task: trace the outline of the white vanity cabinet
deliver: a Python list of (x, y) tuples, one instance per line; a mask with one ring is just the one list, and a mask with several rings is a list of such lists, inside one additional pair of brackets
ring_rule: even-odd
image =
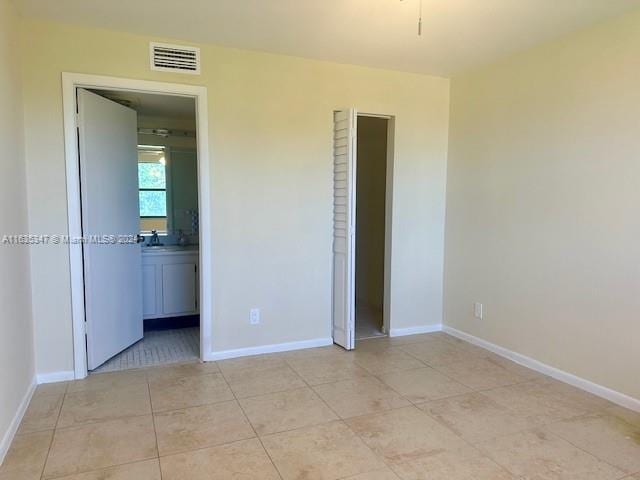
[(143, 247), (142, 261), (143, 295), (143, 318), (148, 319), (199, 314), (198, 306), (199, 280), (198, 250), (191, 248), (172, 248), (148, 250)]

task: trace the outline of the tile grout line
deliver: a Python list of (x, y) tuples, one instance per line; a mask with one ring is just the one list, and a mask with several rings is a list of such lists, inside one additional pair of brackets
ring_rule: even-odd
[[(317, 393), (312, 385), (308, 383), (306, 379), (296, 371), (286, 358), (283, 358), (284, 363), (302, 380), (308, 390), (318, 399), (336, 416), (336, 420), (325, 422), (318, 424), (310, 425), (272, 433), (264, 436), (277, 435), (303, 429), (331, 423), (340, 423), (346, 427), (373, 456), (377, 458), (376, 454), (362, 439), (359, 435), (351, 429), (351, 428), (331, 406)], [(256, 435), (264, 449), (274, 465), (279, 474), (283, 478), (277, 466), (265, 447), (261, 437), (256, 433)], [(331, 383), (336, 383), (343, 380), (340, 380), (319, 385), (325, 385)], [(297, 389), (284, 390), (287, 391), (292, 391)], [(240, 408), (244, 410), (239, 401)], [(360, 472), (363, 473), (369, 473), (373, 471), (369, 471), (367, 472)], [(272, 392), (275, 393), (283, 393), (281, 392)], [(366, 376), (370, 376), (368, 372)], [(249, 419), (249, 423), (253, 426)]]
[(145, 375), (147, 379), (147, 390), (151, 415), (152, 425), (153, 425), (155, 441), (157, 458), (158, 465), (158, 469), (160, 473), (160, 480), (162, 480), (163, 475), (160, 460), (160, 451), (159, 447), (155, 416), (153, 409), (153, 405), (151, 395), (151, 388), (147, 376)]
[(40, 478), (44, 480), (44, 475), (51, 451), (55, 437), (56, 433), (58, 429), (57, 427), (66, 398), (69, 385), (70, 384), (66, 383), (64, 391), (62, 395), (62, 400), (58, 412), (52, 433), (44, 463), (42, 467)]
[[(308, 387), (313, 393), (322, 402), (335, 414), (338, 420), (337, 421), (343, 424), (358, 440), (376, 459), (378, 456), (374, 450), (365, 442), (357, 432), (353, 430), (347, 422), (325, 401), (305, 379), (301, 375), (301, 377)], [(386, 462), (383, 457), (381, 460), (383, 464), (389, 468), (391, 467)], [(374, 471), (374, 470), (368, 472), (361, 472), (364, 473), (370, 473)], [(367, 370), (367, 375), (370, 375), (368, 371)], [(288, 363), (285, 358), (285, 362)], [(343, 478), (348, 478), (347, 476)]]
[[(581, 447), (575, 444), (571, 441), (560, 434), (549, 430), (548, 427), (555, 424), (567, 421), (569, 418), (557, 420), (548, 424), (543, 427), (546, 432), (566, 442), (574, 447), (599, 461), (604, 463), (618, 470), (623, 471), (622, 467), (617, 466), (613, 464), (608, 461), (601, 458), (597, 455), (588, 451)], [(584, 414), (573, 418), (580, 418), (590, 416), (595, 414), (600, 415), (604, 412), (602, 410), (598, 412), (593, 412)], [(629, 474), (629, 478), (635, 474), (633, 473)], [(624, 479), (628, 477), (621, 477), (618, 480)], [(627, 422), (621, 419), (619, 419), (625, 423)]]
[[(438, 419), (433, 416), (428, 412), (417, 406), (423, 403), (423, 405), (438, 400), (429, 400), (429, 401), (416, 404), (411, 402), (413, 406), (445, 428), (455, 435), (472, 448), (483, 456), (487, 458), (503, 470), (513, 476), (516, 475), (507, 468), (492, 457), (488, 455), (473, 443), (463, 437)], [(454, 382), (471, 389), (473, 393), (481, 394), (486, 391), (490, 391), (495, 389), (508, 387), (516, 385), (521, 385), (525, 383), (531, 383), (541, 380), (539, 379), (526, 379), (521, 375), (511, 372), (518, 376), (522, 377), (524, 381), (486, 389), (477, 389), (464, 384), (450, 377), (436, 368), (428, 364), (426, 364), (428, 367), (454, 381)], [(493, 437), (487, 440), (505, 437), (535, 430), (539, 428), (545, 428), (554, 423), (565, 421), (567, 419), (561, 419), (543, 426), (527, 428), (519, 431)], [(599, 461), (619, 470), (622, 471), (620, 468), (607, 462), (575, 445), (558, 434), (550, 432), (555, 436), (561, 439)], [(401, 348), (403, 352), (423, 363), (426, 363), (424, 361)], [(454, 398), (458, 396), (468, 395), (470, 393), (466, 393), (444, 398)], [(395, 470), (392, 468), (393, 464), (387, 464), (383, 457), (383, 462), (388, 465), (395, 474)], [(495, 365), (507, 371), (510, 371), (501, 365)], [(425, 342), (416, 342), (409, 345), (415, 345), (419, 343), (427, 343)], [(373, 414), (384, 414), (385, 411)], [(628, 477), (622, 477), (617, 480), (622, 480)], [(385, 410), (387, 412), (395, 409)], [(631, 478), (632, 474), (627, 478)], [(401, 397), (406, 399), (404, 396)], [(366, 416), (366, 414), (361, 416)]]
[[(312, 392), (315, 398), (320, 400), (338, 419), (334, 420), (272, 433), (264, 436), (279, 434), (330, 423), (339, 422), (347, 427), (374, 456), (379, 457), (346, 422), (351, 418), (372, 415), (383, 415), (395, 410), (403, 408), (413, 407), (429, 417), (461, 439), (464, 443), (481, 455), (511, 474), (510, 470), (495, 460), (481, 449), (479, 444), (488, 440), (486, 439), (473, 443), (454, 431), (447, 425), (427, 411), (422, 409), (419, 405), (426, 405), (432, 402), (449, 399), (471, 394), (478, 394), (486, 397), (484, 393), (504, 388), (508, 388), (529, 383), (534, 384), (544, 380), (537, 378), (529, 378), (514, 372), (501, 365), (496, 366), (524, 379), (520, 382), (479, 389), (469, 387), (421, 360), (410, 353), (400, 349), (404, 353), (422, 363), (426, 366), (424, 367), (394, 370), (383, 374), (417, 370), (424, 368), (428, 368), (442, 375), (457, 384), (470, 388), (471, 392), (465, 393), (419, 402), (413, 402), (387, 384), (380, 378), (380, 374), (375, 374), (361, 367), (355, 359), (350, 359), (356, 366), (366, 371), (366, 375), (341, 379), (312, 386), (291, 364), (292, 359), (284, 357), (281, 361), (303, 382), (303, 386), (254, 395), (240, 399), (231, 386), (220, 366), (219, 362), (212, 362), (218, 367), (218, 372), (204, 372), (181, 376), (177, 379), (219, 373), (234, 399), (204, 404), (211, 405), (228, 401), (235, 401), (238, 405), (254, 434), (255, 438), (259, 440), (263, 449), (281, 478), (283, 477), (273, 459), (265, 447), (261, 437), (256, 431), (241, 403), (241, 400), (257, 398), (262, 396), (299, 390), (305, 388)], [(345, 381), (361, 379), (362, 378), (373, 378), (397, 394), (401, 398), (410, 402), (408, 406), (385, 409), (381, 411), (371, 412), (344, 419), (318, 394), (315, 387), (339, 383)], [(634, 473), (628, 474), (621, 469), (596, 455), (585, 450), (559, 434), (547, 429), (553, 425), (566, 421), (570, 418), (578, 418), (593, 415), (604, 415), (609, 414), (603, 405), (583, 414), (570, 417), (561, 417), (549, 422), (529, 427), (513, 432), (492, 436), (489, 440), (520, 434), (537, 430), (544, 430), (554, 437), (563, 441), (591, 457), (624, 473), (623, 479), (632, 478)], [(54, 427), (51, 434), (51, 438), (40, 477), (44, 479), (44, 470), (49, 459), (54, 439), (57, 432), (70, 428), (76, 428), (103, 422), (100, 421), (85, 423), (64, 428), (59, 428), (61, 415), (69, 394), (70, 383), (67, 383), (62, 394), (62, 401), (58, 410)], [(167, 410), (160, 412), (154, 412), (151, 394), (151, 384), (145, 371), (145, 378), (155, 436), (157, 456), (155, 457), (160, 462), (160, 452), (158, 446), (158, 437), (155, 422), (155, 414), (198, 407), (202, 405)], [(195, 362), (181, 362), (176, 364), (167, 364), (157, 367), (152, 366), (139, 368), (144, 371), (155, 368), (169, 368), (173, 365), (190, 364)], [(217, 445), (193, 449), (187, 451), (195, 451), (218, 446), (233, 444), (248, 439), (240, 439), (232, 442), (228, 442)], [(89, 471), (96, 471), (108, 468), (137, 463), (151, 458), (142, 459)], [(112, 418), (105, 421), (144, 416), (145, 415), (132, 415), (132, 416)], [(499, 403), (493, 402), (513, 415), (519, 415), (515, 412), (511, 412), (509, 408), (503, 406)], [(394, 464), (387, 463), (383, 458), (383, 463), (395, 473)], [(553, 394), (554, 398), (564, 398), (561, 394)], [(95, 391), (105, 390), (114, 386), (107, 386)], [(407, 345), (416, 345), (427, 342), (416, 342)], [(79, 392), (89, 392), (92, 390), (80, 390)], [(329, 356), (333, 357), (335, 355), (332, 351)], [(617, 418), (615, 414), (611, 413), (609, 415)], [(107, 372), (117, 374), (122, 372)], [(402, 464), (407, 462), (398, 462)], [(160, 476), (162, 472), (160, 468)]]
[[(300, 377), (307, 387), (314, 395), (317, 398), (335, 415), (338, 420), (342, 420), (342, 417), (326, 402), (324, 398), (318, 394), (313, 385), (309, 384), (305, 378), (296, 371), (296, 373)], [(288, 364), (291, 369), (295, 371), (295, 369), (290, 365), (285, 358), (284, 362)], [(330, 383), (315, 385), (315, 387), (322, 385), (326, 385)], [(329, 382), (332, 383), (338, 383), (336, 382)], [(367, 371), (367, 375), (369, 374)], [(294, 430), (296, 429), (291, 429)]]
[(280, 479), (284, 480), (283, 476), (273, 459), (267, 450), (262, 440), (255, 429), (252, 423), (247, 414), (228, 381), (219, 365), (218, 366), (223, 379), (234, 397), (236, 403), (239, 407), (245, 419), (251, 428), (254, 433), (255, 437), (260, 443), (263, 450), (269, 459)]

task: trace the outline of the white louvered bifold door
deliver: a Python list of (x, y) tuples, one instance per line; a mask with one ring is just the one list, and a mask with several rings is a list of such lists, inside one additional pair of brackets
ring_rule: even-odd
[(334, 112), (334, 189), (333, 230), (333, 334), (334, 342), (348, 350), (354, 349), (355, 344), (355, 223), (356, 147), (357, 115), (354, 109)]

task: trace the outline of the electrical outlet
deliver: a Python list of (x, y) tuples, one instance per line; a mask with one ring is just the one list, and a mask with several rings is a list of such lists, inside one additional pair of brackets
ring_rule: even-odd
[(260, 309), (258, 308), (254, 308), (250, 310), (250, 324), (252, 325), (256, 325), (260, 324)]
[(476, 303), (478, 302), (474, 303), (474, 314), (475, 318), (482, 320), (483, 318), (483, 304), (481, 303)]

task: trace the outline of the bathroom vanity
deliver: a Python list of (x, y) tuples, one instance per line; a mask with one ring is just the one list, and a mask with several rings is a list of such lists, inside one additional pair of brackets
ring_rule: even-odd
[(143, 319), (150, 319), (194, 315), (199, 313), (198, 303), (199, 283), (199, 253), (198, 246), (160, 246), (154, 247), (142, 246)]

